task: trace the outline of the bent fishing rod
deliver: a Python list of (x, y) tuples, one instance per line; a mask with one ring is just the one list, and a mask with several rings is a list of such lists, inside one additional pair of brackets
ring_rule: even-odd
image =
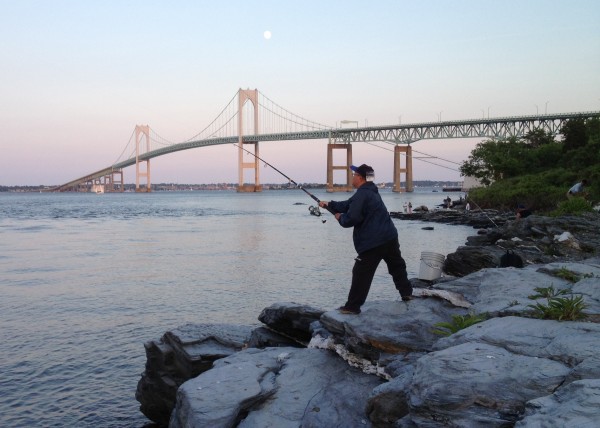
[[(244, 148), (235, 143), (231, 143), (235, 146), (239, 148), (249, 154), (253, 156), (257, 159), (277, 172), (287, 179), (294, 185), (298, 188), (303, 191), (315, 201), (317, 202), (317, 204), (321, 202), (320, 199), (300, 185), (291, 178), (278, 169), (268, 162), (264, 160), (255, 154)], [(329, 208), (328, 204), (325, 208), (332, 214), (335, 215), (335, 212)]]

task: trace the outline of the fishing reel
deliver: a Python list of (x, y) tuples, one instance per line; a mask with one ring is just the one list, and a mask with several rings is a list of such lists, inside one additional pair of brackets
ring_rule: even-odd
[[(322, 214), (319, 208), (319, 206), (311, 206), (308, 208), (311, 215), (315, 216), (320, 217)], [(324, 219), (323, 218), (322, 223), (324, 223), (327, 221)]]
[(322, 214), (318, 206), (312, 206), (312, 205), (308, 208), (310, 213), (310, 214), (315, 216), (320, 217)]

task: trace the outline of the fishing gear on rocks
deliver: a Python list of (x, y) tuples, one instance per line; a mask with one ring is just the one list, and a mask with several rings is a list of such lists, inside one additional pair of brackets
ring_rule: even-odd
[[(244, 148), (235, 143), (231, 143), (235, 146), (246, 152), (273, 169), (287, 179), (298, 188), (303, 191), (315, 201), (318, 203), (321, 202), (316, 196), (307, 190), (292, 179), (274, 166), (261, 158), (255, 154)], [(316, 210), (320, 214), (314, 214), (311, 210), (311, 214), (319, 216), (321, 215), (318, 205), (317, 204)], [(331, 214), (335, 214), (329, 207), (325, 207)], [(323, 224), (327, 220), (322, 220)], [(314, 207), (310, 206), (309, 210)]]

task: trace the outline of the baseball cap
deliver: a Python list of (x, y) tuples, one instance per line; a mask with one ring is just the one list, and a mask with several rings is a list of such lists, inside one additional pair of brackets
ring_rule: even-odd
[(363, 164), (359, 166), (358, 167), (351, 164), (350, 168), (352, 171), (360, 175), (369, 181), (373, 179), (374, 177), (374, 171), (372, 167), (365, 164)]

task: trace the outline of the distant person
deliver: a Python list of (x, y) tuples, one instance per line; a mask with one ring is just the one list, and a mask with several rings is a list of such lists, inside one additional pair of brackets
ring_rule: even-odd
[(585, 179), (581, 180), (583, 181), (577, 183), (571, 187), (567, 193), (567, 197), (570, 199), (574, 197), (586, 197), (588, 193), (585, 191), (585, 187), (588, 186), (588, 181)]
[(468, 201), (465, 206), (465, 210), (468, 215), (471, 209), (470, 203)]
[(318, 203), (322, 207), (326, 207), (335, 213), (335, 217), (341, 226), (346, 228), (353, 227), (353, 242), (357, 255), (352, 272), (352, 281), (346, 304), (337, 309), (344, 314), (359, 314), (367, 298), (376, 269), (381, 261), (385, 261), (396, 288), (400, 293), (402, 300), (407, 301), (412, 299), (412, 285), (408, 279), (405, 262), (401, 255), (398, 238), (398, 233), (386, 207), (383, 202), (374, 181), (374, 170), (370, 166), (363, 164), (358, 167), (350, 166), (353, 172), (352, 185), (357, 189), (354, 195), (344, 201), (322, 201)]
[(516, 218), (517, 220), (523, 218), (525, 218), (531, 215), (532, 215), (532, 211), (524, 206), (525, 205), (518, 205), (518, 207), (516, 211)]
[(409, 202), (408, 207), (408, 213), (411, 214), (412, 212), (412, 204), (413, 203)]
[(407, 204), (408, 203), (404, 202), (403, 207), (404, 213), (407, 213)]

